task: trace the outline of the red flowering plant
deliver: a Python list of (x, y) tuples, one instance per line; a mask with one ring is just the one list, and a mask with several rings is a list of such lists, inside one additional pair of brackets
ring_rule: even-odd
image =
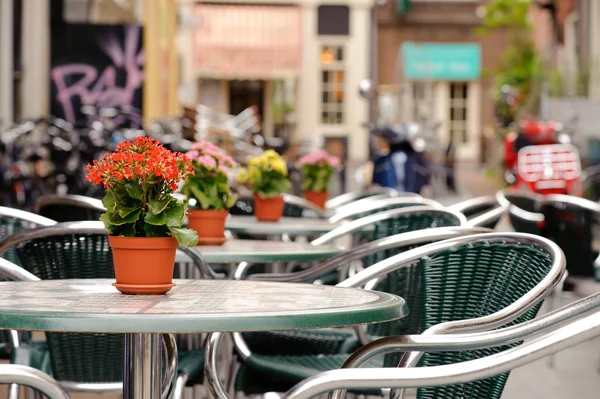
[(189, 246), (196, 245), (198, 238), (194, 230), (182, 228), (183, 221), (186, 211), (186, 206), (171, 195), (178, 187), (178, 183), (194, 172), (191, 162), (184, 154), (173, 152), (163, 147), (160, 141), (145, 137), (140, 137), (118, 144), (115, 152), (106, 155), (100, 160), (86, 166), (87, 175), (86, 179), (94, 184), (103, 184), (107, 192), (102, 201), (107, 210), (100, 218), (111, 235), (130, 237), (161, 237), (172, 236), (181, 244)]

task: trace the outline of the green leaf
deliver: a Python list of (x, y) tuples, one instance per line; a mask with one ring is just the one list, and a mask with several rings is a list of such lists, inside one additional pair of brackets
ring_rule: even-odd
[(110, 211), (115, 209), (116, 199), (112, 191), (108, 190), (102, 200), (102, 203), (105, 208)]
[(108, 213), (102, 213), (99, 219), (104, 225), (109, 234), (115, 234), (114, 232), (116, 227), (111, 221)]
[(146, 237), (165, 237), (169, 235), (169, 232), (167, 227), (163, 225), (164, 226), (156, 226), (151, 224), (145, 223), (147, 224), (144, 224), (143, 228), (146, 234)]
[(148, 202), (149, 207), (150, 211), (154, 214), (159, 214), (164, 211), (169, 204), (174, 198), (170, 196), (167, 196), (161, 200), (152, 200)]
[(118, 211), (119, 215), (123, 218), (127, 216), (133, 212), (141, 208), (141, 204), (138, 204), (133, 206), (128, 206), (122, 205), (118, 207)]
[(131, 197), (137, 199), (141, 199), (142, 197), (142, 188), (138, 181), (132, 180), (127, 180), (124, 185), (127, 192)]
[(145, 216), (144, 218), (144, 222), (151, 225), (160, 226), (165, 225), (167, 221), (167, 217), (166, 212), (162, 212), (158, 214), (153, 214), (152, 212), (148, 212)]
[(226, 197), (225, 205), (225, 209), (229, 209), (234, 206), (239, 197), (239, 195), (235, 194), (233, 194)]
[(190, 188), (193, 195), (196, 200), (199, 201), (202, 209), (208, 209), (210, 206), (210, 200), (197, 186), (193, 185)]
[(130, 213), (125, 217), (121, 218), (118, 212), (114, 212), (108, 213), (109, 221), (112, 225), (118, 226), (123, 225), (128, 223), (132, 223), (136, 222), (140, 215), (141, 209), (137, 209), (137, 210)]
[(183, 228), (173, 227), (169, 227), (170, 235), (175, 238), (176, 238), (179, 243), (186, 246), (190, 247), (192, 246), (196, 246), (198, 241), (198, 236), (196, 231), (194, 230)]
[(115, 232), (116, 235), (127, 237), (136, 237), (136, 224), (134, 223), (129, 223), (119, 227)]
[(167, 209), (165, 213), (166, 215), (166, 225), (169, 227), (181, 227), (185, 213), (185, 205), (178, 203), (174, 205)]

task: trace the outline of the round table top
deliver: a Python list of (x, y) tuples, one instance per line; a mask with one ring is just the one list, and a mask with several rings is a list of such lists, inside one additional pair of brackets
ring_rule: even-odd
[(404, 300), (397, 296), (380, 292), (319, 285), (247, 281), (215, 280), (175, 280), (176, 285), (167, 295), (147, 296), (122, 295), (110, 284), (115, 280), (101, 279), (83, 280), (45, 280), (34, 282), (0, 282), (0, 329), (73, 332), (133, 333), (187, 333), (236, 331), (241, 332), (334, 327), (388, 321), (404, 317), (408, 311)]
[[(252, 263), (275, 262), (300, 261), (307, 261), (327, 259), (336, 255), (343, 251), (343, 247), (331, 245), (322, 245), (316, 246), (309, 243), (256, 240), (251, 240), (231, 239), (219, 246), (216, 245), (198, 246), (194, 248), (209, 263), (232, 263), (247, 262)], [(176, 261), (181, 263), (190, 260), (184, 253), (178, 251)]]
[(259, 221), (253, 216), (231, 215), (226, 222), (226, 229), (234, 233), (241, 233), (259, 235), (280, 235), (284, 234), (293, 235), (319, 235), (327, 233), (341, 225), (341, 223), (330, 223), (327, 219), (282, 217), (278, 222), (267, 222)]

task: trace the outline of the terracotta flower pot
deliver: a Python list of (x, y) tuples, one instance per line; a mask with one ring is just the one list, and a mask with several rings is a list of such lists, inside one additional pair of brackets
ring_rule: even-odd
[(282, 217), (284, 205), (283, 197), (279, 195), (275, 197), (266, 198), (262, 198), (257, 195), (253, 195), (254, 203), (255, 216), (259, 221), (276, 222)]
[(226, 240), (224, 234), (226, 217), (230, 214), (228, 210), (188, 210), (188, 227), (196, 231), (199, 238), (198, 245), (222, 245)]
[(328, 192), (327, 191), (319, 192), (311, 191), (308, 191), (304, 192), (305, 199), (322, 209), (325, 209), (325, 204), (327, 200), (328, 196)]
[(176, 251), (179, 244), (175, 238), (169, 237), (148, 238), (144, 237), (127, 237), (109, 236), (109, 243), (112, 249), (116, 279), (115, 287), (124, 294), (143, 295), (158, 295), (167, 293), (175, 284), (172, 283)]

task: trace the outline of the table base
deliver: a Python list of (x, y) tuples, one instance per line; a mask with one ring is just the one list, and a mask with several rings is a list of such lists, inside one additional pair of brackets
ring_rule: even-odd
[(161, 357), (161, 334), (147, 334), (136, 333), (132, 334), (125, 334), (124, 345), (123, 393), (123, 399), (160, 399), (162, 392)]

